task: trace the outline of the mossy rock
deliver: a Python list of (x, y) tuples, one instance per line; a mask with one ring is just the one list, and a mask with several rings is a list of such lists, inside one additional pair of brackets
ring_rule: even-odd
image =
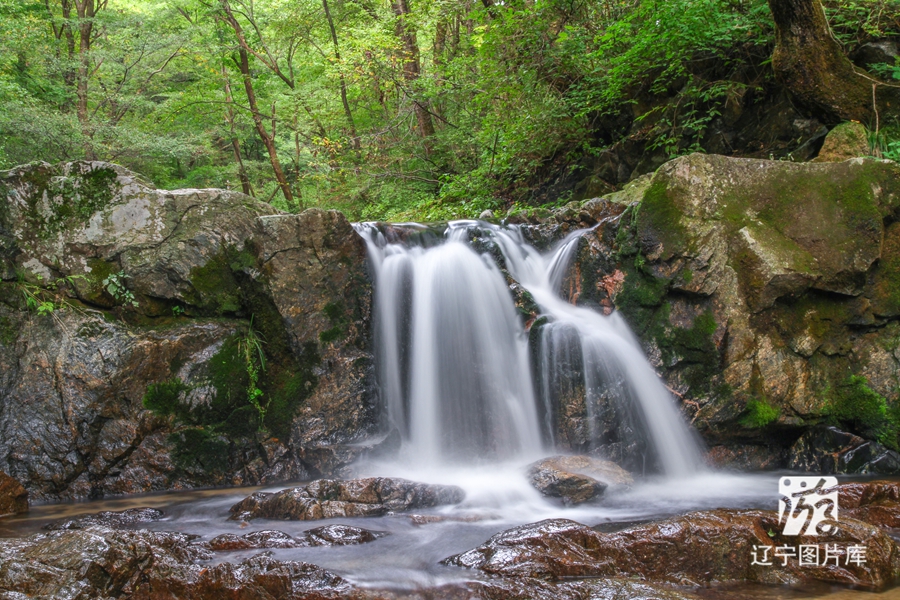
[(838, 125), (829, 132), (817, 157), (812, 162), (841, 162), (852, 158), (868, 156), (871, 154), (869, 140), (869, 135), (865, 126), (858, 122), (850, 121)]

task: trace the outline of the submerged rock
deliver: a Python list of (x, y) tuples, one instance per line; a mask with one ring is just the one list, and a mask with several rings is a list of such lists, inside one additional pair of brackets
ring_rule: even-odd
[[(445, 559), (444, 564), (478, 569), (487, 574), (508, 577), (532, 577), (554, 580), (570, 577), (619, 577), (638, 576), (648, 580), (691, 585), (736, 582), (787, 584), (816, 580), (880, 589), (893, 582), (900, 573), (900, 546), (875, 526), (851, 519), (842, 519), (827, 535), (785, 538), (779, 534), (778, 515), (771, 511), (718, 510), (694, 513), (612, 533), (601, 533), (573, 521), (557, 519), (517, 527), (495, 535), (476, 549)], [(770, 561), (775, 555), (775, 547), (789, 545), (796, 547), (800, 544), (832, 545), (841, 549), (840, 565), (800, 566), (796, 556), (776, 560), (770, 565), (753, 564), (753, 548), (767, 548)], [(856, 565), (846, 560), (849, 545), (866, 546), (866, 561)]]
[(223, 534), (206, 543), (207, 547), (213, 551), (225, 551), (276, 548), (294, 548), (298, 547), (355, 545), (373, 541), (388, 534), (384, 532), (371, 531), (361, 528), (344, 525), (329, 525), (305, 531), (302, 537), (295, 538), (281, 531), (269, 530), (253, 532), (239, 536), (234, 534)]
[(0, 516), (23, 513), (28, 511), (28, 492), (18, 481), (0, 471)]
[(121, 511), (106, 511), (94, 514), (62, 520), (46, 525), (43, 529), (52, 530), (76, 530), (96, 526), (100, 526), (113, 529), (126, 528), (137, 524), (157, 521), (163, 518), (164, 512), (158, 509), (146, 507), (128, 509)]
[(533, 486), (545, 496), (562, 499), (565, 504), (580, 504), (599, 497), (610, 486), (625, 486), (633, 484), (633, 479), (629, 473), (612, 462), (586, 456), (557, 456), (544, 459), (533, 464), (528, 467), (527, 475)]
[(303, 487), (292, 488), (275, 493), (255, 493), (231, 507), (231, 519), (244, 520), (259, 518), (290, 520), (312, 520), (330, 518), (379, 516), (395, 511), (431, 507), (444, 504), (455, 504), (463, 501), (464, 493), (459, 487), (418, 483), (402, 479), (378, 477), (344, 481), (318, 480)]

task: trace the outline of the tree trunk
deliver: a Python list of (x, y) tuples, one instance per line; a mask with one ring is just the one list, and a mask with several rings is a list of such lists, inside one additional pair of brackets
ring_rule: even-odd
[[(403, 75), (409, 88), (414, 87), (420, 75), (419, 51), (415, 31), (411, 24), (406, 22), (406, 18), (409, 14), (407, 0), (392, 0), (392, 7), (397, 19), (397, 34), (402, 42), (404, 54), (403, 61)], [(430, 153), (430, 147), (426, 139), (434, 135), (434, 128), (431, 114), (426, 105), (410, 95), (411, 89), (406, 93), (413, 102), (420, 136), (426, 140), (426, 151)]]
[(277, 151), (274, 141), (274, 135), (270, 135), (266, 129), (257, 101), (252, 84), (248, 53), (243, 46), (239, 46), (239, 69), (242, 76), (252, 118), (256, 129), (268, 153), (276, 180), (287, 202), (293, 204), (294, 198), (277, 155)]
[[(360, 141), (356, 129), (355, 124), (348, 100), (347, 91), (347, 87), (343, 72), (340, 72), (339, 76), (340, 82), (340, 92), (346, 119), (350, 128), (353, 148), (360, 151)], [(341, 61), (338, 40), (333, 20), (329, 8), (327, 0), (322, 0), (324, 10), (330, 30), (331, 36), (333, 43), (335, 58), (338, 63)]]
[[(242, 188), (243, 193), (250, 196), (254, 196), (253, 189), (242, 160), (241, 153), (240, 144), (235, 132), (235, 122), (233, 107), (233, 99), (229, 80), (225, 76), (225, 92), (226, 102), (225, 119), (229, 126), (233, 153), (238, 167), (238, 173)], [(223, 64), (223, 78), (225, 75), (225, 69)]]
[(78, 21), (79, 43), (79, 58), (76, 79), (76, 114), (84, 136), (84, 146), (85, 158), (90, 161), (95, 159), (91, 138), (92, 134), (89, 121), (88, 100), (90, 69), (90, 56), (94, 19), (96, 15), (96, 8), (93, 0), (76, 0), (75, 5)]
[(776, 28), (776, 46), (772, 59), (776, 79), (786, 87), (803, 107), (814, 112), (824, 121), (834, 123), (846, 120), (854, 120), (867, 124), (874, 124), (877, 111), (895, 111), (900, 104), (896, 86), (887, 85), (854, 66), (833, 36), (820, 0), (768, 0)]

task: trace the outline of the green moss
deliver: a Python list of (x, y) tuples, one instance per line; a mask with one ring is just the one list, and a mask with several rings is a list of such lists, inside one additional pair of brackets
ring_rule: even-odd
[(173, 433), (168, 436), (169, 443), (173, 446), (172, 457), (176, 466), (182, 469), (192, 470), (197, 469), (210, 474), (219, 474), (224, 472), (228, 469), (230, 450), (230, 443), (210, 429), (199, 427), (190, 427)]
[(334, 342), (342, 338), (346, 335), (346, 328), (349, 323), (343, 303), (339, 302), (329, 302), (324, 306), (322, 311), (329, 320), (332, 326), (328, 329), (319, 333), (319, 340), (324, 344)]
[(18, 336), (18, 331), (17, 329), (9, 318), (4, 316), (0, 316), (0, 344), (7, 346), (11, 346), (15, 344)]
[(339, 339), (344, 336), (344, 331), (342, 327), (338, 326), (335, 326), (319, 333), (319, 340), (324, 344), (330, 343)]
[(670, 191), (667, 184), (663, 179), (652, 183), (646, 191), (636, 213), (636, 222), (638, 234), (641, 240), (650, 239), (663, 244), (663, 253), (662, 258), (666, 259), (687, 249), (690, 238), (687, 228), (681, 222), (682, 212), (673, 199), (674, 192)]
[[(30, 188), (25, 200), (27, 206), (26, 219), (42, 238), (48, 237), (76, 223), (85, 224), (93, 214), (106, 208), (115, 195), (117, 174), (114, 169), (107, 167), (92, 168), (82, 173), (76, 172), (68, 176), (54, 177), (55, 169), (45, 166), (35, 166), (22, 172), (22, 179)], [(46, 197), (48, 204), (43, 203)]]
[(780, 415), (780, 409), (771, 405), (765, 400), (760, 400), (752, 397), (747, 403), (744, 415), (740, 421), (742, 426), (755, 429), (762, 428), (776, 421)]
[(864, 377), (853, 375), (834, 387), (825, 408), (825, 415), (833, 424), (849, 429), (853, 432), (870, 439), (875, 439), (890, 448), (897, 450), (900, 431), (900, 408), (888, 405), (887, 400), (868, 386), (868, 382)]
[(190, 281), (195, 293), (187, 295), (187, 300), (199, 308), (210, 310), (220, 315), (239, 311), (241, 307), (240, 290), (233, 276), (229, 262), (224, 254), (220, 254), (212, 259), (202, 266), (194, 267), (190, 273)]
[(182, 394), (191, 389), (178, 378), (174, 378), (163, 382), (150, 384), (147, 389), (142, 401), (144, 407), (159, 416), (173, 416), (184, 418), (188, 413), (181, 399)]

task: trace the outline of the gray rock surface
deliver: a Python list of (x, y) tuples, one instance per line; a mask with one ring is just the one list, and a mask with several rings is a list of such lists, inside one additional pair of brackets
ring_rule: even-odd
[[(123, 168), (100, 162), (76, 162), (52, 166), (41, 162), (0, 173), (0, 468), (22, 482), (35, 500), (72, 499), (211, 485), (264, 483), (332, 474), (368, 450), (364, 443), (375, 428), (369, 331), (370, 287), (366, 272), (364, 244), (341, 213), (311, 209), (299, 215), (280, 215), (271, 207), (238, 193), (219, 190), (159, 191)], [(251, 327), (261, 341), (267, 367), (259, 382), (268, 411), (264, 424), (242, 390), (248, 389), (248, 372), (237, 350)], [(170, 410), (151, 413), (142, 402), (158, 384), (170, 385)]]

